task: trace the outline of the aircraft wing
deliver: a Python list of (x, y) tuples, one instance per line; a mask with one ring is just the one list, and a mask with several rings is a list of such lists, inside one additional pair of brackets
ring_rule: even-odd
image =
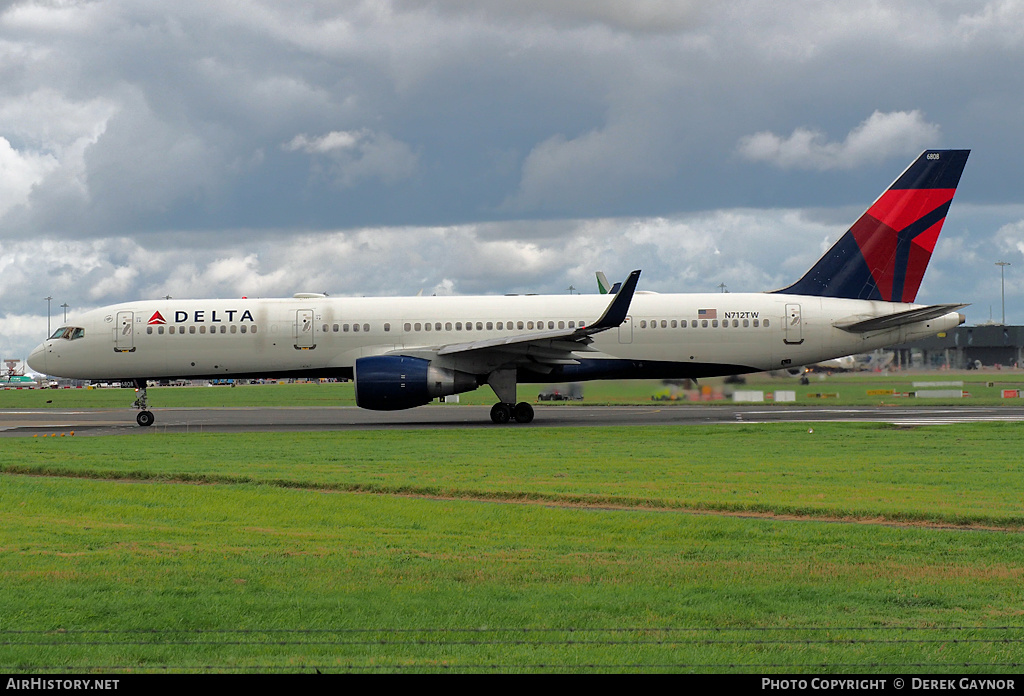
[(969, 305), (961, 303), (962, 304), (942, 304), (916, 308), (888, 315), (863, 319), (857, 317), (838, 321), (834, 323), (834, 327), (853, 333), (864, 333), (892, 329), (904, 325), (937, 318), (958, 310)]
[(626, 318), (641, 271), (635, 269), (622, 285), (598, 320), (588, 326), (571, 329), (550, 330), (448, 345), (426, 350), (395, 350), (392, 354), (413, 355), (423, 355), (428, 352), (434, 356), (445, 357), (459, 361), (465, 360), (492, 365), (496, 363), (515, 365), (534, 366), (543, 371), (548, 371), (556, 365), (578, 364), (571, 354), (577, 351), (591, 351), (592, 335), (620, 326)]

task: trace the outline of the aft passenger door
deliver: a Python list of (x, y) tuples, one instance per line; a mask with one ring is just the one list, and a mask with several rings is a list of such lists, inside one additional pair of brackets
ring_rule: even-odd
[(298, 350), (310, 350), (316, 348), (314, 330), (314, 310), (297, 310), (296, 312), (293, 337), (294, 335), (294, 347)]
[(803, 343), (802, 319), (801, 304), (786, 304), (786, 322), (784, 342), (789, 345), (798, 345)]
[(134, 340), (134, 311), (119, 311), (116, 316), (116, 320), (114, 332), (114, 351), (119, 353), (135, 351)]

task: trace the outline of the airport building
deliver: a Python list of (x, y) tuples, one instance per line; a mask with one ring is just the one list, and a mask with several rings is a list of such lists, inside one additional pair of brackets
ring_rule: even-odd
[(1013, 326), (997, 324), (987, 324), (976, 326), (961, 326), (930, 338), (892, 347), (895, 352), (893, 367), (911, 367), (965, 369), (984, 367), (1024, 367), (1024, 326)]

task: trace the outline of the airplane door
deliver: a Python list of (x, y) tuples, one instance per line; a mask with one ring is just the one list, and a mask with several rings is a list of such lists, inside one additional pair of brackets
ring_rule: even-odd
[(314, 314), (313, 310), (297, 310), (295, 319), (294, 330), (295, 348), (301, 350), (310, 350), (315, 348), (314, 333)]
[(784, 342), (789, 345), (798, 345), (803, 343), (802, 321), (801, 308), (801, 304), (786, 304), (786, 322)]
[(619, 344), (632, 344), (633, 332), (631, 319), (628, 315), (618, 329), (619, 335)]
[(135, 348), (134, 343), (134, 312), (130, 311), (119, 311), (116, 316), (116, 320), (114, 334), (114, 352), (134, 352)]

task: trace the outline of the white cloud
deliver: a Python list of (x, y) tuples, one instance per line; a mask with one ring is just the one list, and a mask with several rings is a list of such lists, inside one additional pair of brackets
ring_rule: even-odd
[(333, 131), (318, 137), (311, 137), (305, 134), (296, 135), (291, 141), (282, 145), (282, 149), (291, 152), (303, 152), (326, 157), (330, 163), (328, 169), (329, 175), (341, 188), (350, 187), (363, 180), (378, 179), (387, 184), (393, 184), (412, 175), (415, 171), (418, 159), (412, 148), (384, 133), (376, 133), (366, 128), (356, 131)]
[(821, 171), (833, 169), (851, 169), (867, 163), (878, 163), (893, 155), (913, 155), (929, 147), (935, 147), (938, 143), (940, 129), (938, 125), (927, 122), (919, 110), (884, 113), (876, 111), (847, 135), (843, 142), (829, 142), (825, 134), (820, 131), (797, 127), (787, 139), (766, 131), (742, 138), (737, 147), (738, 154), (749, 160), (767, 162), (784, 169), (808, 169)]
[(57, 158), (49, 153), (18, 152), (6, 138), (0, 137), (0, 216), (2, 216), (14, 207), (27, 204), (32, 189), (48, 175), (58, 169), (60, 164)]

